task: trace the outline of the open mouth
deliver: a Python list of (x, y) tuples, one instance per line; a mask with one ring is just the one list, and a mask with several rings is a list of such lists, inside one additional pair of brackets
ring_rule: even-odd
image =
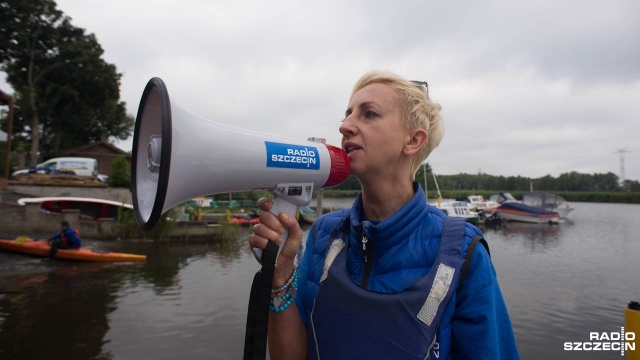
[(357, 146), (356, 144), (350, 143), (345, 143), (344, 146), (344, 151), (348, 154), (350, 154), (354, 152), (354, 151), (361, 150), (361, 147)]

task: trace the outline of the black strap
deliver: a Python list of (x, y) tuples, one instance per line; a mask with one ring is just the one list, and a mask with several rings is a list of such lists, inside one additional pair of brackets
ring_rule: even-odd
[(278, 251), (278, 245), (271, 241), (269, 241), (261, 257), (262, 269), (255, 274), (251, 289), (248, 310), (246, 328), (244, 354), (243, 360), (261, 360), (266, 359), (267, 338), (270, 300), (276, 256)]
[(480, 235), (476, 235), (472, 240), (468, 248), (463, 265), (461, 271), (460, 279), (457, 287), (456, 292), (459, 293), (462, 287), (464, 281), (475, 250), (477, 243), (480, 242), (485, 248), (485, 249), (490, 257), (489, 246), (485, 239)]

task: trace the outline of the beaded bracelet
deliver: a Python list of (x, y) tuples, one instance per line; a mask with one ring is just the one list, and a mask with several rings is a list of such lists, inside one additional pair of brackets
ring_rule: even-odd
[(290, 285), (296, 276), (299, 276), (298, 270), (295, 266), (293, 272), (291, 276), (286, 282), (283, 286), (277, 289), (272, 289), (271, 292), (273, 294), (278, 294), (282, 291), (287, 289)]
[[(299, 273), (295, 267), (292, 275), (285, 285), (278, 289), (275, 289), (276, 297), (272, 298), (270, 302), (270, 310), (276, 312), (281, 312), (287, 309), (295, 299), (295, 295), (297, 291)], [(286, 292), (281, 296), (281, 292), (286, 290)]]

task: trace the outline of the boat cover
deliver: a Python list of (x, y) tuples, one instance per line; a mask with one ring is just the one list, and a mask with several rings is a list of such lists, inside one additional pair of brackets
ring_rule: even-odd
[(520, 211), (537, 214), (553, 215), (553, 214), (557, 215), (557, 213), (539, 208), (531, 206), (517, 202), (507, 202), (500, 204), (500, 208), (506, 209), (510, 209)]
[(523, 192), (523, 198), (522, 202), (525, 204), (530, 205), (535, 207), (544, 208), (548, 210), (552, 210), (562, 204), (566, 202), (564, 198), (558, 195), (542, 192)]

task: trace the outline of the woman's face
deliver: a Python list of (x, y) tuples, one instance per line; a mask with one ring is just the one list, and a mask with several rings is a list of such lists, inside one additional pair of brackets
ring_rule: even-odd
[(404, 158), (403, 149), (410, 137), (404, 126), (400, 108), (396, 98), (397, 90), (389, 85), (374, 82), (353, 94), (345, 114), (345, 118), (339, 129), (342, 135), (342, 148), (347, 152), (351, 167), (351, 174), (361, 179), (369, 176), (394, 175), (400, 170), (399, 166)]

